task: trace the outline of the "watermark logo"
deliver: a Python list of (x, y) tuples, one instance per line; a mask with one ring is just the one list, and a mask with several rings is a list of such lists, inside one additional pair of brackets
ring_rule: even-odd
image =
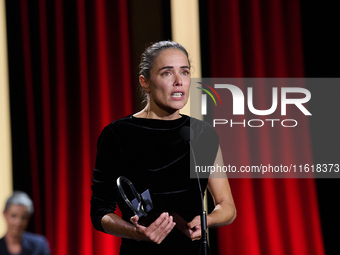
[[(222, 100), (232, 100), (232, 115), (246, 115), (245, 110), (247, 110), (252, 114), (259, 116), (267, 116), (268, 119), (253, 119), (239, 123), (234, 122), (234, 125), (241, 124), (244, 126), (255, 127), (262, 127), (267, 122), (273, 127), (275, 122), (280, 121), (283, 127), (294, 127), (297, 125), (297, 121), (293, 119), (279, 120), (281, 119), (270, 119), (269, 116), (278, 111), (282, 117), (287, 115), (287, 106), (296, 111), (302, 112), (303, 115), (308, 116), (312, 115), (307, 109), (304, 104), (310, 101), (311, 97), (311, 93), (308, 89), (300, 87), (283, 86), (267, 87), (266, 90), (270, 97), (268, 101), (271, 103), (270, 107), (266, 106), (264, 110), (254, 106), (254, 102), (256, 99), (254, 95), (254, 91), (259, 88), (254, 84), (251, 86), (247, 86), (244, 93), (238, 86), (231, 84), (226, 84), (216, 83), (213, 85), (208, 85), (207, 82), (195, 82), (202, 85), (202, 87), (196, 87), (204, 92), (201, 96), (201, 115), (208, 115), (207, 104), (208, 106), (207, 97), (208, 94), (216, 106), (218, 106), (218, 101), (223, 107)], [(228, 119), (213, 119), (213, 125), (230, 123), (232, 127), (233, 120), (228, 121)]]
[[(201, 108), (202, 115), (206, 115), (207, 113), (207, 96), (206, 94), (202, 94), (202, 99), (201, 97), (202, 103), (202, 110)], [(207, 84), (205, 84), (201, 82), (196, 82), (200, 84), (201, 84), (206, 87), (210, 89), (216, 96), (218, 99), (222, 107), (222, 101), (219, 95), (215, 89), (211, 86)], [(215, 106), (217, 106), (216, 100), (215, 99), (211, 92), (208, 90), (200, 87), (196, 87), (199, 89), (205, 92), (211, 97), (214, 102)]]

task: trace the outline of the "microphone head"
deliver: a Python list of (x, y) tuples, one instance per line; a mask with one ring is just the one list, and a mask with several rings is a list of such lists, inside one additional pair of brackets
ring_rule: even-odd
[(179, 134), (180, 136), (184, 142), (191, 142), (189, 141), (193, 140), (194, 136), (194, 131), (188, 126), (184, 126), (180, 129)]

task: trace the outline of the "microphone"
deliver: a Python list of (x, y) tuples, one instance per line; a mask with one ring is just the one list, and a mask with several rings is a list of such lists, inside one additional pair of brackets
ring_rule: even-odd
[(194, 137), (194, 132), (191, 127), (187, 126), (183, 126), (180, 130), (179, 133), (182, 139), (185, 143), (190, 143), (191, 139), (192, 141)]
[[(200, 253), (198, 254), (202, 254), (207, 255), (208, 253), (207, 231), (207, 223), (206, 212), (204, 209), (204, 205), (203, 192), (201, 186), (199, 177), (198, 172), (196, 172), (197, 176), (198, 185), (200, 193), (201, 199), (201, 208), (202, 206), (201, 215), (201, 242)], [(184, 126), (180, 129), (179, 134), (180, 136), (184, 142), (189, 144), (191, 153), (193, 158), (194, 164), (195, 170), (196, 168), (196, 161), (195, 154), (190, 141), (194, 139), (194, 132), (191, 127), (187, 126)]]

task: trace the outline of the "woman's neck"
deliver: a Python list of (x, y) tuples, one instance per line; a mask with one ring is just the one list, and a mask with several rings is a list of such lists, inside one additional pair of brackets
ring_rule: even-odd
[(21, 245), (22, 235), (12, 235), (8, 233), (5, 236), (5, 240), (8, 251), (12, 254), (19, 254), (21, 251)]
[(178, 110), (171, 112), (170, 112), (163, 110), (157, 109), (159, 110), (152, 110), (150, 107), (149, 102), (144, 109), (134, 114), (134, 117), (141, 118), (155, 119), (166, 120), (172, 120), (180, 118), (181, 116)]

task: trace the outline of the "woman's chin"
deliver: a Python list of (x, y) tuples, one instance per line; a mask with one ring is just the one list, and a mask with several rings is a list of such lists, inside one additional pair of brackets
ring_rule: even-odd
[(11, 230), (13, 231), (9, 231), (9, 234), (13, 237), (17, 238), (21, 237), (24, 231), (22, 230)]
[(173, 109), (178, 110), (182, 109), (187, 104), (187, 100), (181, 100), (183, 101), (178, 101), (173, 103), (172, 106)]

